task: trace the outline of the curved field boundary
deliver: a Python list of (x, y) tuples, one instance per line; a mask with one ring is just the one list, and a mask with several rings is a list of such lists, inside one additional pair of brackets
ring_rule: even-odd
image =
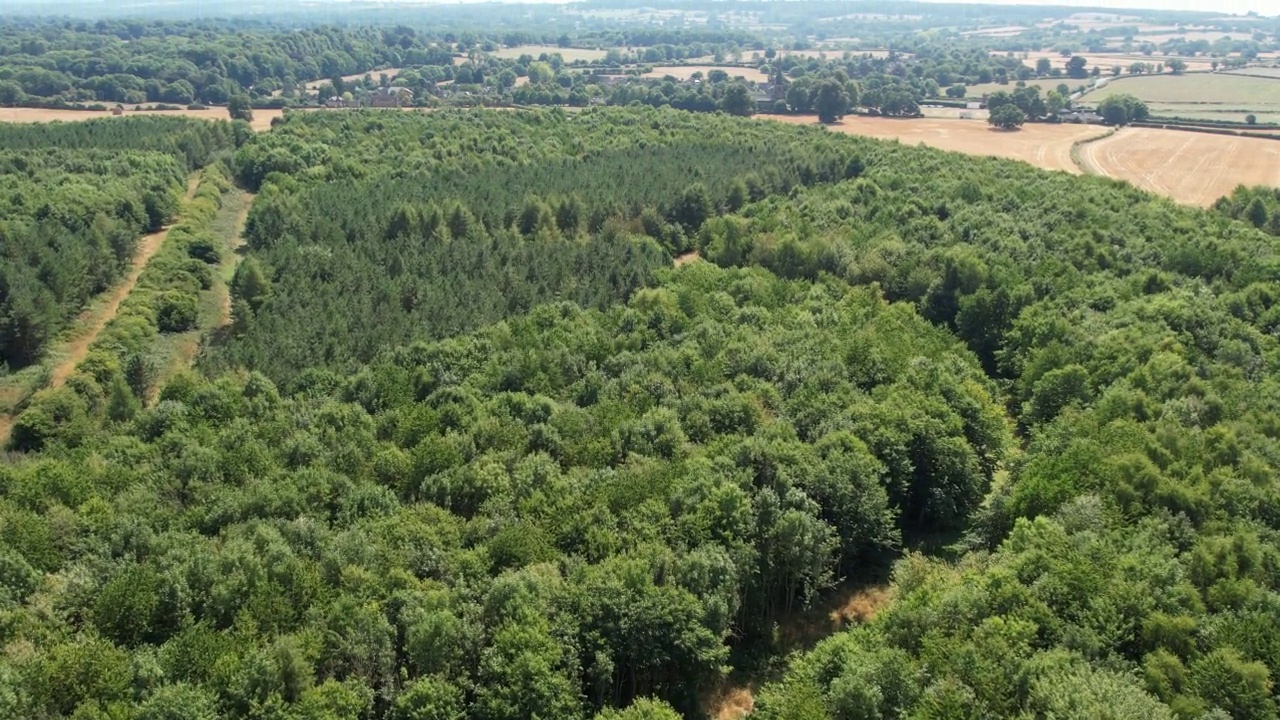
[[(55, 389), (62, 386), (88, 354), (89, 349), (107, 325), (116, 315), (121, 305), (133, 290), (148, 262), (160, 250), (168, 236), (170, 225), (157, 232), (142, 236), (138, 241), (129, 271), (122, 281), (106, 295), (96, 300), (91, 308), (82, 313), (75, 326), (81, 328), (80, 332), (50, 352), (50, 359), (57, 358), (48, 373), (48, 380), (41, 389)], [(0, 416), (0, 447), (7, 445), (17, 412)], [(190, 175), (184, 201), (191, 201), (198, 187), (200, 172)]]
[(1070, 152), (1072, 160), (1085, 175), (1107, 176), (1100, 169), (1085, 159), (1083, 150), (1088, 146), (1110, 137), (1118, 132), (1119, 128), (1112, 128), (1094, 137), (1081, 140), (1074, 143)]

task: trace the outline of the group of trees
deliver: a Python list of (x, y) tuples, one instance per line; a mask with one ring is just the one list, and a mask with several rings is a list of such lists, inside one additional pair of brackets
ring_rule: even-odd
[[(841, 575), (881, 564), (914, 532), (957, 526), (978, 503), (1009, 440), (994, 389), (958, 342), (910, 310), (839, 282), (787, 282), (764, 270), (722, 270), (703, 263), (602, 313), (558, 302), (471, 335), (401, 348), (349, 378), (317, 369), (287, 397), (258, 373), (209, 381), (183, 375), (162, 388), (158, 405), (97, 435), (52, 441), (42, 457), (0, 470), (0, 534), (7, 572), (0, 608), (20, 638), (39, 628), (38, 651), (0, 660), (9, 693), (0, 696), (5, 716), (301, 718), (581, 718), (652, 695), (691, 715), (699, 698), (721, 675), (731, 649), (768, 649), (773, 622), (815, 597)], [(36, 619), (40, 574), (75, 582), (54, 584), (55, 617)], [(925, 482), (922, 467), (936, 468), (946, 482)], [(103, 458), (90, 469), (81, 465), (86, 452)], [(52, 523), (75, 536), (54, 541)]]
[[(1001, 162), (918, 158), (907, 178), (900, 174), (906, 158), (872, 154), (858, 179), (842, 186), (813, 188), (704, 225), (698, 244), (707, 258), (722, 265), (763, 265), (787, 277), (840, 276), (855, 284), (875, 284), (888, 298), (915, 304), (921, 314), (962, 337), (992, 377), (1008, 385), (1007, 405), (1028, 443), (960, 545), (972, 553), (959, 566), (914, 556), (900, 562), (894, 576), (898, 597), (874, 622), (822, 645), (759, 695), (756, 713), (765, 718), (892, 717), (1277, 717), (1272, 681), (1280, 667), (1280, 634), (1261, 630), (1280, 606), (1276, 467), (1272, 434), (1261, 428), (1280, 417), (1272, 366), (1280, 360), (1270, 239), (1243, 223), (1170, 205), (1107, 181), (1057, 177)], [(1275, 191), (1242, 191), (1219, 208), (1266, 228)]]
[(571, 115), (558, 110), (508, 114), (449, 111), (421, 114), (362, 112), (292, 114), (271, 132), (256, 136), (234, 159), (240, 181), (261, 192), (248, 219), (246, 238), (274, 290), (254, 308), (239, 303), (235, 338), (204, 356), (210, 368), (251, 367), (281, 382), (312, 366), (343, 368), (371, 360), (382, 347), (470, 330), (556, 298), (602, 307), (624, 298), (651, 279), (655, 269), (691, 247), (691, 239), (706, 217), (797, 186), (839, 180), (858, 168), (842, 139), (817, 140), (802, 130), (666, 111), (596, 109)]
[[(235, 327), (201, 359), (206, 376), (180, 374), (160, 389), (157, 404), (121, 413), (83, 381), (41, 398), (41, 449), (0, 468), (0, 625), (13, 652), (0, 654), (0, 715), (18, 717), (340, 720), (698, 717), (698, 697), (732, 668), (780, 671), (758, 694), (754, 715), (765, 719), (1014, 717), (1277, 718), (1273, 681), (1280, 668), (1280, 380), (1280, 268), (1272, 261), (1274, 193), (1242, 189), (1211, 212), (1177, 206), (1123, 184), (821, 131), (667, 110), (602, 108), (583, 112), (299, 113), (238, 149), (234, 174), (260, 194), (247, 226), (249, 253), (233, 281)], [(891, 564), (895, 598), (871, 621), (786, 660), (775, 628), (842, 578), (876, 578)], [(668, 270), (671, 256), (692, 248), (706, 260)], [(946, 543), (949, 560), (919, 553)]]
[(1280, 236), (1280, 195), (1275, 188), (1262, 186), (1254, 187), (1239, 186), (1231, 194), (1220, 199), (1213, 205), (1216, 211), (1228, 217), (1244, 221), (1273, 236)]
[(132, 118), (124, 122), (99, 121), (61, 125), (6, 125), (0, 128), (0, 254), (6, 261), (0, 264), (0, 361), (13, 370), (38, 362), (47, 344), (91, 297), (109, 287), (130, 263), (139, 234), (157, 230), (173, 215), (190, 169), (218, 152), (232, 147), (234, 137), (229, 124), (164, 118)]
[(422, 36), (407, 28), (354, 28), (312, 27), (297, 29), (269, 26), (240, 27), (226, 21), (66, 22), (50, 20), (9, 28), (0, 38), (0, 105), (63, 102), (165, 103), (184, 105), (194, 102), (224, 105), (240, 93), (267, 97), (279, 90), (293, 96), (296, 86), (304, 81), (369, 71), (379, 67), (451, 63), (451, 52), (438, 53), (435, 37)]
[(1134, 96), (1127, 94), (1118, 94), (1105, 97), (1098, 105), (1097, 110), (1106, 124), (1114, 126), (1123, 126), (1135, 122), (1141, 122), (1149, 119), (1150, 113), (1146, 104)]

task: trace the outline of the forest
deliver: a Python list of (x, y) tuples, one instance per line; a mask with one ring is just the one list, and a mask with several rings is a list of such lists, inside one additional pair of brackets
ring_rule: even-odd
[(0, 267), (0, 364), (13, 371), (38, 361), (47, 345), (91, 298), (110, 286), (130, 262), (139, 235), (158, 230), (172, 218), (187, 183), (188, 171), (233, 148), (236, 137), (229, 123), (146, 117), (119, 122), (97, 121), (59, 125), (0, 125), (0, 256), (6, 260)]
[[(272, 130), (205, 157), (188, 229), (127, 322), (60, 388), (37, 394), (19, 418), (0, 480), (0, 715), (21, 718), (371, 720), (564, 718), (642, 720), (706, 717), (707, 699), (726, 683), (755, 681), (754, 718), (779, 719), (1060, 717), (1277, 718), (1280, 465), (1280, 264), (1269, 229), (1276, 196), (1244, 188), (1209, 211), (1181, 207), (1118, 182), (763, 121), (640, 107), (590, 110), (292, 113)], [(234, 182), (259, 193), (246, 225), (247, 254), (232, 281), (233, 325), (208, 339), (196, 365), (150, 390), (135, 383), (131, 326), (155, 333), (173, 295), (198, 291), (203, 224)], [(889, 584), (880, 611), (800, 653), (781, 630), (840, 587)], [(172, 158), (175, 184), (191, 166)]]
[(437, 112), (429, 114), (303, 113), (240, 148), (233, 161), (240, 181), (261, 191), (248, 220), (246, 240), (255, 251), (243, 271), (263, 274), (237, 297), (237, 323), (232, 340), (211, 349), (202, 361), (211, 369), (253, 368), (284, 384), (309, 368), (352, 371), (387, 345), (458, 334), (557, 298), (604, 308), (652, 281), (656, 269), (692, 247), (691, 237), (709, 216), (801, 185), (835, 181), (860, 170), (855, 145), (795, 128), (734, 123), (727, 118), (675, 113), (566, 113), (556, 110), (534, 113)]

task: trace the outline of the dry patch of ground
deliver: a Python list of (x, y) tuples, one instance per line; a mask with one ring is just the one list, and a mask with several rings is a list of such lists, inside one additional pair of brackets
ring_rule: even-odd
[(1130, 182), (1136, 186), (1165, 196), (1181, 203), (1209, 207), (1216, 199), (1230, 193), (1238, 184), (1280, 186), (1280, 142), (1271, 140), (1161, 129), (1125, 128), (1111, 136), (1082, 146), (1079, 154), (1087, 169), (1094, 174)]
[(646, 73), (643, 77), (660, 79), (670, 75), (678, 80), (688, 80), (696, 73), (701, 73), (705, 78), (711, 70), (721, 70), (727, 73), (730, 78), (742, 77), (746, 80), (759, 83), (767, 83), (769, 78), (767, 73), (760, 72), (757, 68), (731, 67), (707, 65), (690, 65), (686, 66), (655, 66), (652, 72)]
[(673, 258), (673, 265), (678, 268), (702, 260), (698, 251), (692, 251)]
[[(1095, 126), (1068, 124), (1029, 124), (1014, 132), (994, 130), (981, 120), (921, 119), (902, 119), (875, 117), (851, 116), (838, 123), (827, 126), (830, 130), (883, 139), (893, 139), (909, 144), (923, 144), (930, 147), (975, 155), (1000, 157), (1024, 161), (1041, 168), (1079, 174), (1081, 170), (1071, 157), (1071, 150), (1075, 144), (1099, 136), (1103, 131)], [(814, 116), (769, 116), (774, 120), (791, 123), (816, 124)]]
[[(841, 585), (823, 601), (806, 610), (783, 619), (779, 624), (779, 639), (786, 650), (809, 650), (821, 640), (850, 626), (871, 621), (893, 598), (892, 588), (887, 585), (855, 585), (850, 583)], [(759, 678), (736, 681), (726, 681), (708, 695), (702, 704), (706, 716), (712, 720), (740, 720), (749, 716), (754, 708), (755, 695), (761, 684)]]
[[(108, 111), (97, 111), (33, 108), (0, 108), (0, 122), (15, 123), (34, 123), (60, 121), (66, 122), (81, 121), (114, 116)], [(136, 115), (158, 115), (192, 117), (210, 120), (229, 120), (227, 108), (207, 108), (202, 110), (126, 110), (124, 117)], [(283, 110), (274, 110), (262, 109), (253, 111), (254, 118), (250, 125), (256, 131), (265, 131), (270, 129), (272, 120), (283, 116)]]

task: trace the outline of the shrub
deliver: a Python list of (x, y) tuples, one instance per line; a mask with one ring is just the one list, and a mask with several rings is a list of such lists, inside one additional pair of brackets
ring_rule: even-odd
[(159, 330), (164, 333), (183, 332), (193, 329), (196, 325), (198, 313), (197, 300), (194, 296), (184, 293), (170, 291), (162, 294), (158, 297), (156, 305), (156, 323)]
[(210, 238), (201, 236), (193, 239), (188, 246), (188, 253), (190, 257), (197, 259), (209, 264), (217, 264), (221, 260), (220, 253), (215, 242)]

